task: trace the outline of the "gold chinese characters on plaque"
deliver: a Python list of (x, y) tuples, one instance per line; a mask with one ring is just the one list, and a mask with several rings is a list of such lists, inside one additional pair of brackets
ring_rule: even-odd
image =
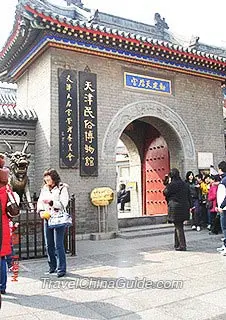
[(93, 205), (98, 206), (106, 206), (110, 204), (113, 201), (114, 197), (114, 193), (112, 189), (108, 187), (99, 187), (101, 188), (97, 188), (93, 189), (90, 195), (91, 201)]

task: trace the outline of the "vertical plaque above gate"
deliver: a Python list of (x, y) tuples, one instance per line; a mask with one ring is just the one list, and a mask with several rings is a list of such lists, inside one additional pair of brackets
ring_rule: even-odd
[(59, 69), (58, 71), (59, 85), (59, 141), (60, 163), (60, 168), (71, 168), (75, 167), (78, 159), (78, 118), (77, 114), (78, 110), (77, 103), (77, 75), (76, 71)]
[(148, 92), (155, 92), (165, 94), (172, 94), (171, 84), (170, 80), (151, 77), (132, 73), (124, 72), (124, 86), (127, 88), (145, 91)]
[(87, 72), (79, 72), (79, 103), (80, 125), (80, 176), (98, 176), (98, 159), (97, 126), (97, 87), (96, 74), (91, 73)]

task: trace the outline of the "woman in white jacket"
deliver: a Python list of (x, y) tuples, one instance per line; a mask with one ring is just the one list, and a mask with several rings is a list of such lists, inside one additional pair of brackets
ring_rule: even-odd
[(42, 187), (40, 195), (37, 204), (37, 210), (40, 215), (40, 217), (44, 219), (44, 230), (45, 242), (48, 258), (49, 269), (48, 273), (52, 274), (56, 272), (58, 277), (63, 277), (66, 273), (66, 258), (64, 246), (64, 242), (65, 226), (62, 226), (54, 228), (48, 228), (48, 221), (46, 218), (46, 212), (50, 212), (53, 208), (58, 209), (66, 208), (68, 204), (69, 200), (68, 185), (62, 183), (59, 175), (55, 169), (50, 169), (44, 172), (44, 186)]
[(222, 247), (217, 248), (217, 251), (221, 252), (222, 255), (226, 256), (226, 161), (221, 161), (218, 165), (218, 172), (221, 178), (221, 181), (218, 187), (217, 194), (217, 201), (218, 207), (216, 208), (217, 210), (220, 214), (220, 218), (221, 226), (224, 238)]

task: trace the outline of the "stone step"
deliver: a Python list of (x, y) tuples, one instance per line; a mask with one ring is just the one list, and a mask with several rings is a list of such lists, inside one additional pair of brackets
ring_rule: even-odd
[(143, 226), (154, 225), (167, 224), (167, 215), (157, 215), (153, 216), (145, 216), (129, 217), (119, 218), (118, 221), (119, 228), (126, 228), (130, 227)]
[(119, 227), (120, 231), (125, 232), (141, 231), (150, 230), (156, 230), (172, 228), (175, 226), (173, 224), (165, 223), (161, 224), (143, 225), (132, 226), (120, 228)]
[[(133, 227), (125, 228), (121, 228), (118, 233), (118, 237), (124, 239), (131, 239), (144, 237), (157, 236), (167, 234), (173, 234), (174, 232), (174, 225), (172, 224), (165, 224), (161, 225), (154, 225)], [(192, 231), (190, 226), (186, 224), (185, 229), (185, 231)]]

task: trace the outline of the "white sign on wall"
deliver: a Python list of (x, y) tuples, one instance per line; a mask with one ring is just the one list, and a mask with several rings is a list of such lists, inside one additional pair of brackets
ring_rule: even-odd
[(209, 169), (211, 164), (212, 166), (213, 164), (213, 153), (203, 152), (198, 152), (198, 168), (201, 169)]

